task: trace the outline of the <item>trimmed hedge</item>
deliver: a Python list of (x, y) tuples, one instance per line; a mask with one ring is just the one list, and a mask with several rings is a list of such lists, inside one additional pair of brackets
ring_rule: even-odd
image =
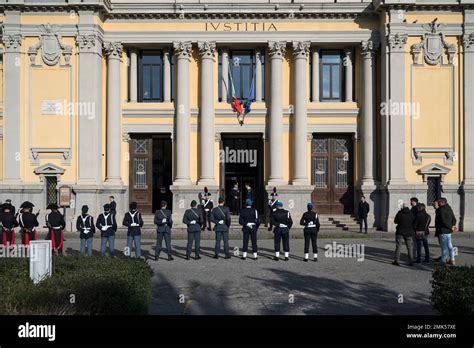
[(433, 272), (433, 279), (431, 282), (433, 290), (432, 291), (431, 301), (434, 308), (444, 315), (474, 315), (474, 266), (455, 267), (440, 267)]
[(53, 257), (53, 275), (35, 286), (29, 278), (29, 259), (23, 258), (10, 258), (0, 259), (0, 315), (92, 315), (147, 314), (152, 297), (151, 277), (153, 273), (149, 265), (143, 261), (132, 259), (97, 257)]

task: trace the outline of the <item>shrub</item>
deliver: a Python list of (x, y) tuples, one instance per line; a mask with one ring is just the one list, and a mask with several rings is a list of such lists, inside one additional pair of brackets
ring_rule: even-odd
[(433, 279), (431, 282), (433, 288), (432, 293), (431, 300), (434, 308), (444, 315), (470, 315), (474, 314), (474, 267), (460, 266), (462, 267), (440, 267), (433, 272)]
[(10, 258), (0, 259), (0, 315), (61, 315), (65, 314), (90, 315), (147, 314), (152, 295), (151, 290), (151, 278), (153, 273), (149, 265), (140, 260), (115, 258), (53, 257), (53, 275), (34, 286), (29, 277), (29, 259), (21, 258)]

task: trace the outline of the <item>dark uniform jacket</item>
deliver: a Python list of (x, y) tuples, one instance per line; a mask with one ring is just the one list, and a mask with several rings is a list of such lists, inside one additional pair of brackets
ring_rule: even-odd
[(66, 226), (64, 218), (62, 214), (58, 211), (53, 211), (48, 214), (47, 214), (45, 218), (46, 224), (47, 226), (56, 230), (64, 230), (65, 226)]
[(85, 239), (92, 238), (94, 233), (95, 233), (95, 228), (93, 218), (91, 215), (87, 214), (84, 215), (82, 214), (78, 216), (76, 223), (76, 228), (80, 233), (80, 239)]
[(421, 212), (418, 212), (415, 219), (414, 225), (415, 231), (424, 231), (426, 236), (427, 235), (429, 234), (429, 225), (431, 221), (431, 216), (425, 211)]
[(27, 212), (19, 214), (18, 219), (19, 224), (22, 229), (25, 229), (31, 231), (36, 227), (40, 224), (39, 223), (37, 219), (37, 215), (34, 214), (30, 212)]
[(187, 225), (187, 232), (197, 232), (201, 231), (201, 227), (203, 223), (203, 218), (202, 214), (200, 210), (196, 208), (191, 208), (186, 210), (183, 216), (183, 220), (182, 222)]
[(304, 229), (304, 233), (315, 233), (319, 231), (320, 227), (319, 217), (317, 213), (313, 211), (308, 211), (303, 214), (303, 215), (300, 221), (300, 225), (305, 226)]
[(215, 231), (218, 232), (228, 232), (231, 224), (231, 218), (229, 208), (225, 206), (216, 206), (212, 211), (210, 217), (211, 223), (212, 221), (215, 225)]
[(203, 214), (207, 214), (211, 212), (213, 208), (213, 201), (210, 199), (206, 200), (203, 200), (202, 205), (201, 204), (202, 208)]
[(115, 200), (109, 203), (110, 205), (110, 212), (115, 215), (116, 213), (116, 202)]
[(413, 215), (408, 207), (406, 207), (402, 209), (396, 214), (394, 221), (395, 224), (397, 224), (396, 229), (396, 235), (400, 235), (408, 237), (412, 237), (414, 234), (414, 222)]
[(258, 213), (256, 209), (254, 208), (243, 208), (240, 213), (239, 220), (239, 224), (244, 227), (242, 227), (242, 231), (249, 230), (256, 230), (259, 228), (260, 222)]
[(240, 194), (240, 190), (237, 188), (232, 188), (231, 193), (231, 198), (234, 200), (239, 200)]
[(124, 215), (123, 222), (123, 226), (124, 226), (128, 227), (127, 236), (136, 236), (141, 234), (141, 227), (142, 229), (144, 223), (140, 212), (137, 211), (133, 212), (129, 211)]
[(437, 234), (448, 234), (452, 233), (452, 227), (456, 225), (457, 221), (455, 217), (454, 213), (451, 207), (447, 204), (443, 205), (445, 206), (440, 206), (437, 210), (435, 221), (435, 225)]
[(117, 230), (117, 224), (115, 219), (115, 215), (109, 212), (107, 215), (105, 213), (101, 213), (98, 217), (97, 219), (96, 226), (101, 232), (101, 237), (107, 237), (115, 235), (115, 231)]
[(11, 212), (4, 212), (1, 216), (1, 223), (4, 228), (8, 230), (10, 230), (13, 228), (18, 226), (19, 225), (13, 213)]
[(273, 213), (271, 218), (271, 222), (274, 227), (275, 225), (274, 232), (275, 233), (289, 233), (289, 230), (292, 226), (293, 222), (290, 214), (288, 210), (282, 209), (276, 209)]
[(366, 202), (359, 201), (358, 210), (358, 217), (361, 218), (365, 218), (367, 217), (370, 210), (370, 207), (368, 203)]
[(171, 229), (173, 224), (171, 211), (167, 209), (160, 209), (155, 211), (154, 224), (158, 226), (157, 228), (157, 232), (160, 233), (171, 233)]

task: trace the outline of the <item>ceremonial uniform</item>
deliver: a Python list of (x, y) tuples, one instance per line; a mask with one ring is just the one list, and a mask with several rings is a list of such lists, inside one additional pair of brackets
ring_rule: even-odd
[(210, 215), (213, 208), (213, 201), (208, 198), (203, 200), (202, 205), (202, 209), (203, 221), (202, 230), (203, 230), (207, 227), (210, 232), (211, 230), (211, 222)]
[(274, 227), (274, 237), (275, 255), (275, 260), (279, 259), (280, 246), (281, 240), (283, 243), (283, 249), (285, 253), (285, 261), (288, 261), (289, 255), (289, 231), (292, 226), (293, 222), (291, 217), (290, 212), (284, 209), (276, 209), (273, 213), (271, 218), (271, 222)]
[(85, 249), (87, 245), (88, 255), (92, 257), (92, 248), (93, 236), (95, 232), (95, 228), (93, 218), (92, 216), (86, 213), (82, 213), (84, 214), (79, 215), (76, 222), (76, 228), (80, 233), (80, 251), (83, 256), (85, 255)]
[(10, 246), (11, 245), (15, 244), (15, 233), (14, 228), (18, 226), (19, 225), (15, 218), (14, 214), (10, 211), (6, 212), (4, 211), (1, 216), (2, 234), (1, 238), (3, 246), (7, 246), (8, 242)]
[(310, 240), (311, 242), (314, 255), (314, 261), (317, 261), (317, 235), (319, 231), (320, 227), (319, 217), (318, 214), (311, 210), (304, 213), (300, 221), (300, 225), (304, 226), (303, 233), (304, 231), (304, 245), (305, 261), (309, 260), (308, 259), (309, 248)]
[(273, 226), (271, 220), (272, 214), (276, 209), (276, 204), (278, 201), (278, 199), (269, 199), (267, 205), (267, 216), (266, 220), (269, 225), (269, 230), (271, 230)]
[(115, 256), (114, 242), (115, 238), (115, 233), (117, 229), (117, 224), (115, 219), (115, 215), (108, 210), (107, 211), (99, 215), (97, 219), (96, 226), (101, 232), (101, 255), (105, 256), (107, 246), (107, 242), (109, 245), (109, 252), (111, 256)]
[(224, 245), (224, 249), (225, 259), (230, 258), (229, 251), (229, 228), (231, 224), (231, 218), (229, 208), (223, 205), (219, 205), (213, 209), (210, 215), (210, 219), (215, 225), (216, 240), (215, 247), (215, 258), (217, 258), (220, 251), (220, 247), (221, 241), (223, 238)]
[(240, 191), (237, 187), (233, 187), (231, 191), (231, 210), (233, 215), (237, 215), (239, 212)]
[(155, 250), (155, 260), (158, 260), (162, 246), (163, 238), (165, 241), (166, 247), (169, 261), (173, 259), (171, 255), (172, 250), (171, 245), (171, 229), (173, 224), (171, 211), (165, 208), (161, 208), (155, 212), (154, 222), (157, 227), (157, 238)]
[(193, 240), (195, 243), (195, 255), (196, 259), (200, 259), (200, 243), (201, 227), (203, 224), (203, 215), (198, 208), (192, 207), (194, 208), (187, 209), (184, 214), (182, 222), (187, 225), (188, 238), (187, 245), (187, 249), (186, 258), (189, 260), (192, 250)]
[(65, 225), (65, 221), (63, 216), (58, 210), (54, 210), (45, 216), (46, 225), (47, 225), (49, 229), (46, 239), (52, 241), (52, 249), (59, 254), (63, 254), (64, 231)]
[(131, 210), (124, 215), (123, 222), (123, 226), (128, 227), (127, 236), (127, 245), (129, 252), (129, 256), (131, 256), (133, 244), (135, 245), (135, 253), (137, 258), (141, 258), (141, 229), (144, 223), (142, 218), (141, 213), (136, 210)]
[(241, 210), (239, 218), (239, 223), (242, 227), (243, 237), (243, 259), (245, 259), (247, 255), (248, 246), (249, 240), (249, 236), (251, 239), (254, 258), (256, 259), (258, 250), (257, 243), (257, 233), (260, 223), (259, 219), (258, 212), (255, 208), (246, 207)]
[(19, 214), (18, 219), (19, 225), (21, 229), (20, 233), (22, 244), (29, 245), (30, 240), (37, 240), (37, 233), (36, 228), (39, 224), (37, 219), (37, 215), (36, 215), (28, 211)]

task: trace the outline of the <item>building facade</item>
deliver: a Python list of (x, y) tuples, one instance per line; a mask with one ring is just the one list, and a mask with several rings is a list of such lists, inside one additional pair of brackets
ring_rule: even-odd
[[(414, 195), (427, 204), (442, 196), (449, 199), (463, 230), (474, 232), (474, 4), (472, 0), (396, 1), (254, 0), (246, 2), (189, 0), (163, 1), (91, 0), (7, 1), (0, 1), (1, 41), (0, 200), (11, 199), (15, 205), (30, 199), (39, 209), (56, 200), (59, 187), (72, 186), (73, 193), (67, 216), (78, 214), (85, 203), (97, 214), (110, 195), (116, 196), (119, 213), (127, 210), (129, 201), (137, 201), (143, 213), (152, 213), (163, 199), (170, 202), (176, 220), (206, 186), (215, 197), (229, 194), (234, 183), (252, 186), (255, 204), (262, 214), (269, 194), (275, 186), (282, 201), (297, 217), (312, 200), (321, 214), (354, 214), (360, 196), (364, 194), (372, 207), (368, 222), (381, 230), (393, 230), (393, 219), (401, 204)], [(237, 99), (249, 108), (242, 126), (230, 104)]]

